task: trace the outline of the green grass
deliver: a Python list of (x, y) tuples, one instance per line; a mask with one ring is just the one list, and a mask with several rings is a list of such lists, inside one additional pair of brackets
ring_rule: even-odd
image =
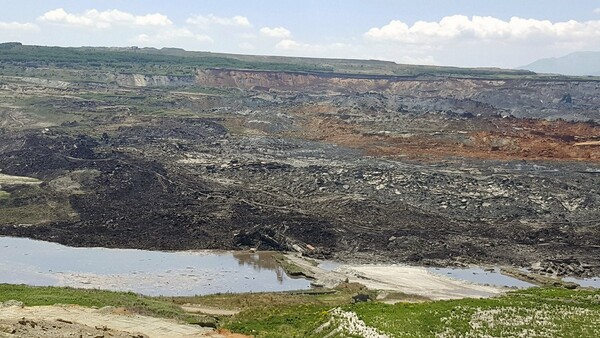
[[(18, 43), (0, 43), (0, 74), (11, 76), (31, 76), (58, 79), (74, 82), (115, 82), (106, 74), (116, 72), (123, 73), (153, 75), (194, 76), (198, 69), (217, 68), (278, 71), (311, 72), (396, 76), (420, 76), (424, 75), (510, 79), (517, 78), (553, 79), (557, 76), (540, 75), (524, 70), (519, 70), (488, 68), (466, 68), (435, 66), (396, 64), (391, 62), (371, 60), (327, 59), (225, 54), (205, 52), (195, 52), (169, 48), (158, 49), (148, 48), (95, 48), (91, 47), (71, 48), (22, 45)], [(573, 79), (591, 80), (597, 79), (569, 77)]]
[(139, 314), (159, 317), (172, 318), (182, 320), (193, 323), (198, 321), (199, 317), (185, 313), (180, 307), (171, 302), (157, 298), (143, 296), (129, 292), (117, 292), (97, 290), (79, 289), (64, 287), (35, 287), (22, 285), (0, 284), (0, 302), (11, 300), (17, 300), (22, 302), (28, 306), (36, 306), (62, 304), (73, 304), (88, 307), (102, 307), (107, 306), (122, 307)]
[(384, 304), (358, 304), (348, 309), (354, 311), (369, 325), (399, 337), (420, 337), (440, 335), (449, 337), (466, 336), (490, 336), (494, 337), (523, 335), (531, 337), (547, 337), (551, 336), (570, 337), (596, 337), (600, 335), (600, 291), (570, 291), (562, 289), (551, 289), (535, 288), (527, 290), (514, 292), (502, 297), (487, 299), (469, 299), (411, 304), (388, 305)]
[[(137, 73), (149, 75), (165, 75), (194, 76), (197, 68), (224, 68), (266, 70), (313, 71), (330, 71), (334, 69), (315, 64), (307, 65), (288, 62), (253, 61), (208, 53), (187, 53), (180, 55), (148, 49), (126, 49), (90, 48), (73, 48), (34, 46), (15, 44), (0, 44), (0, 74), (9, 75), (16, 75), (23, 72), (22, 66), (34, 63), (38, 66), (50, 66), (67, 69), (91, 69), (107, 71), (116, 71), (124, 73)], [(67, 75), (65, 73), (55, 75)]]
[[(58, 126), (65, 122), (78, 122), (80, 125), (93, 122), (93, 125), (85, 125), (84, 133), (89, 133), (90, 129), (99, 127), (99, 121), (109, 121), (117, 115), (111, 107), (129, 107), (129, 114), (156, 116), (156, 115), (173, 116), (179, 115), (192, 116), (193, 114), (177, 107), (175, 100), (166, 93), (155, 92), (148, 94), (117, 92), (82, 92), (77, 94), (79, 99), (65, 98), (59, 95), (47, 96), (31, 96), (21, 97), (15, 100), (14, 104), (18, 106), (39, 124)], [(86, 101), (94, 101), (95, 107), (79, 106)]]
[[(470, 299), (413, 303), (400, 303), (393, 305), (372, 302), (341, 306), (343, 310), (355, 312), (366, 324), (393, 337), (512, 337), (520, 336), (533, 337), (600, 337), (600, 291), (592, 291), (536, 288), (510, 293), (501, 297), (489, 299)], [(313, 304), (309, 305), (290, 305), (243, 312), (225, 326), (234, 331), (254, 335), (258, 337), (276, 337), (283, 332), (288, 337), (321, 337), (331, 330), (315, 334), (315, 329), (330, 319), (327, 313), (331, 306)]]
[(170, 300), (177, 303), (192, 303), (210, 307), (243, 310), (240, 314), (231, 318), (222, 318), (222, 325), (231, 331), (244, 333), (258, 337), (307, 337), (316, 336), (311, 333), (327, 319), (327, 310), (339, 306), (351, 304), (351, 297), (359, 290), (365, 289), (359, 284), (344, 284), (333, 293), (306, 292), (298, 293), (293, 292), (273, 293), (225, 294), (210, 295), (199, 297), (178, 297)]
[[(338, 325), (330, 311), (337, 307), (354, 313), (369, 326), (394, 337), (600, 337), (600, 291), (538, 288), (512, 292), (500, 297), (488, 299), (468, 299), (445, 301), (430, 301), (415, 303), (399, 303), (392, 305), (374, 302), (351, 304), (350, 298), (358, 290), (354, 284), (328, 294), (272, 293), (240, 294), (226, 294), (195, 297), (148, 297), (126, 292), (116, 292), (55, 287), (36, 287), (0, 284), (0, 301), (18, 300), (29, 306), (39, 305), (70, 304), (92, 307), (114, 306), (123, 307), (140, 314), (197, 322), (199, 317), (187, 314), (177, 305), (188, 303), (230, 309), (242, 309), (241, 313), (233, 317), (220, 319), (222, 326), (232, 331), (260, 337), (321, 337), (333, 331)], [(320, 326), (331, 321), (332, 325), (321, 332), (314, 331)], [(333, 337), (348, 337), (353, 335), (346, 334)]]
[(249, 311), (243, 312), (232, 320), (233, 321), (225, 326), (232, 331), (266, 338), (289, 337), (319, 337), (313, 331), (328, 319), (327, 311), (331, 307), (315, 305), (301, 305), (299, 306), (285, 306), (263, 310), (258, 313), (254, 311)]
[(10, 193), (2, 190), (0, 190), (0, 200), (6, 200), (10, 198)]
[(61, 220), (71, 219), (76, 214), (69, 203), (68, 196), (57, 193), (46, 187), (43, 188), (37, 185), (25, 185), (11, 191), (9, 195), (0, 194), (0, 224), (38, 224)]
[(209, 307), (214, 307), (235, 310), (245, 310), (254, 311), (262, 309), (268, 311), (272, 308), (276, 308), (288, 306), (318, 306), (331, 307), (351, 303), (351, 298), (355, 291), (359, 289), (356, 285), (350, 284), (350, 287), (343, 289), (339, 289), (332, 293), (328, 292), (311, 291), (293, 292), (268, 293), (218, 294), (195, 297), (184, 297), (162, 298), (164, 299), (179, 304), (191, 303)]
[[(15, 100), (14, 104), (20, 107), (20, 109), (37, 123), (32, 124), (34, 128), (38, 128), (40, 125), (49, 126), (59, 125), (64, 122), (79, 121), (84, 120), (85, 117), (80, 110), (68, 105), (72, 105), (73, 100), (62, 98), (55, 96), (28, 96), (26, 97), (20, 97)], [(30, 128), (31, 126), (25, 124), (24, 129)]]
[(44, 205), (26, 205), (28, 206), (12, 207), (4, 207), (0, 208), (0, 224), (36, 224), (54, 221), (58, 219), (52, 209), (51, 209)]

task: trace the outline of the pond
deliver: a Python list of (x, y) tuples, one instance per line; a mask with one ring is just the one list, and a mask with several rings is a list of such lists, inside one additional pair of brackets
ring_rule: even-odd
[(199, 251), (166, 252), (128, 249), (88, 248), (75, 248), (53, 243), (22, 238), (0, 237), (0, 283), (22, 284), (44, 286), (67, 286), (85, 288), (94, 288), (118, 291), (131, 291), (147, 295), (182, 296), (228, 293), (278, 291), (309, 289), (311, 283), (307, 280), (288, 277), (269, 252), (250, 253), (246, 252)]
[(572, 282), (576, 283), (583, 287), (585, 287), (600, 288), (600, 277), (582, 278), (567, 277), (563, 278), (563, 281)]
[(485, 270), (481, 268), (428, 268), (429, 271), (433, 273), (450, 277), (461, 280), (464, 280), (473, 283), (504, 287), (525, 288), (536, 286), (534, 284), (528, 283), (519, 279), (502, 274), (498, 268), (488, 269)]

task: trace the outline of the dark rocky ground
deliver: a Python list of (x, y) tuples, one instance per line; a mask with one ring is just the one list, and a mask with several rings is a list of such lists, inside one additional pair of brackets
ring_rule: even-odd
[[(11, 196), (0, 200), (0, 213), (52, 211), (33, 222), (1, 221), (0, 234), (36, 238), (70, 245), (162, 249), (250, 249), (300, 250), (311, 256), (373, 262), (382, 261), (442, 265), (482, 264), (539, 265), (548, 272), (572, 275), (600, 274), (600, 157), (597, 148), (576, 147), (575, 142), (595, 140), (600, 134), (596, 122), (571, 122), (501, 117), (505, 109), (473, 98), (470, 102), (442, 98), (409, 98), (379, 93), (354, 94), (230, 89), (231, 94), (203, 95), (180, 89), (72, 86), (58, 89), (11, 80), (4, 86), (2, 100), (3, 127), (0, 131), (0, 169), (3, 174), (36, 177), (44, 182), (36, 188), (8, 184), (0, 187)], [(574, 107), (579, 115), (592, 116), (598, 108), (589, 97), (584, 106)], [(552, 103), (553, 115), (560, 107), (562, 96)], [(587, 95), (592, 97), (596, 88), (588, 85)], [(538, 118), (539, 109), (531, 107), (532, 117)]]

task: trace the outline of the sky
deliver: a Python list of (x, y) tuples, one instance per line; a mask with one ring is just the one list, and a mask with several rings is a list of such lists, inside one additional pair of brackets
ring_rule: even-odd
[(61, 0), (0, 0), (0, 42), (19, 41), (25, 44), (64, 46), (109, 46), (176, 47), (188, 50), (248, 54), (389, 60), (400, 63), (445, 65), (473, 67), (496, 67), (513, 68), (527, 64), (541, 58), (562, 56), (577, 51), (600, 51), (600, 0), (403, 0), (181, 0)]

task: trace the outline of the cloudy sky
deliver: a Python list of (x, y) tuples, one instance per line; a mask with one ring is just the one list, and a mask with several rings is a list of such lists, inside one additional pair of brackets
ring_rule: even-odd
[(561, 56), (571, 52), (585, 50), (600, 51), (600, 0), (393, 0), (221, 0), (217, 1), (191, 0), (70, 0), (0, 0), (0, 41), (20, 41), (27, 44), (70, 46), (107, 46), (178, 47), (190, 50), (251, 54), (352, 58), (389, 60), (402, 63), (471, 66), (517, 67), (531, 62), (539, 58)]

